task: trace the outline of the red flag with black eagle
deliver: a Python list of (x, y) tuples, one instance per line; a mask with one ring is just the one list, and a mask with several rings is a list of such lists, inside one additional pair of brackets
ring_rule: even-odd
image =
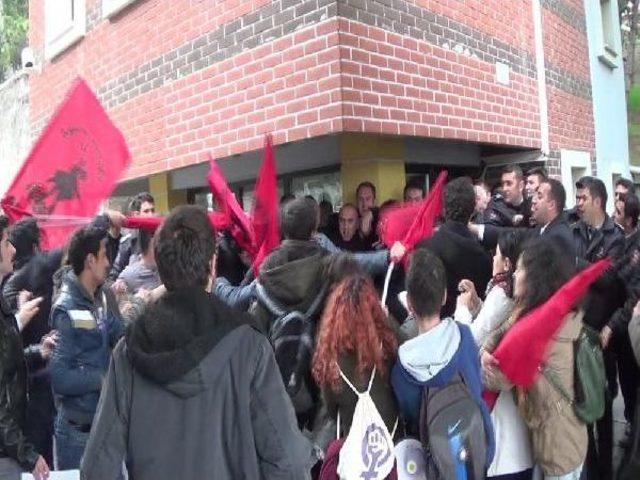
[(130, 155), (124, 137), (111, 121), (99, 101), (83, 79), (78, 78), (73, 84), (65, 99), (43, 131), (0, 203), (3, 209), (13, 222), (25, 216), (36, 216), (43, 235), (41, 243), (44, 250), (64, 245), (73, 231), (86, 219), (96, 214), (102, 201), (109, 197), (130, 161)]

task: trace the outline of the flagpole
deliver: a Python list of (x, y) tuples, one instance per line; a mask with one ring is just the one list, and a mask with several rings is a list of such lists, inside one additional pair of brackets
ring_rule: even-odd
[(390, 262), (385, 278), (382, 296), (381, 301), (382, 306), (386, 305), (386, 301), (388, 293), (388, 289), (390, 281), (391, 275), (395, 266), (395, 262)]

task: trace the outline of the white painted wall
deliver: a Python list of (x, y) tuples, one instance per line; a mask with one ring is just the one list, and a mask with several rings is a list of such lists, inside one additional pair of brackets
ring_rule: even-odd
[(604, 41), (602, 25), (602, 15), (617, 16), (617, 0), (610, 0), (610, 10), (602, 11), (600, 0), (584, 0), (586, 14), (592, 89), (596, 147), (597, 175), (606, 185), (609, 194), (608, 213), (613, 211), (613, 175), (620, 175), (630, 179), (626, 100), (625, 91), (620, 28), (616, 17), (611, 20), (616, 29), (614, 50), (619, 54), (614, 58), (604, 50)]
[(28, 75), (24, 72), (18, 72), (0, 85), (0, 199), (4, 195), (27, 155), (31, 144), (29, 117), (29, 92)]

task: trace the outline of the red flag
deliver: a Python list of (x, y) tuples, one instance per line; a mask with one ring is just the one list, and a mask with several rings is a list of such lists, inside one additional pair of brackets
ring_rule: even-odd
[[(143, 217), (139, 216), (132, 216), (126, 218), (123, 224), (123, 227), (133, 229), (141, 229), (153, 233), (158, 229), (165, 220), (164, 216)], [(213, 212), (208, 215), (211, 224), (216, 231), (225, 229), (229, 226), (228, 217), (224, 212)]]
[(406, 204), (387, 210), (381, 220), (380, 232), (383, 243), (390, 248), (397, 241), (401, 241), (408, 251), (412, 250), (419, 241), (432, 235), (435, 223), (443, 208), (443, 190), (447, 175), (447, 171), (441, 171), (433, 187), (425, 200), (418, 204)]
[[(89, 217), (95, 215), (101, 202), (111, 194), (117, 182), (130, 162), (130, 155), (123, 136), (110, 120), (97, 99), (83, 79), (77, 79), (61, 105), (34, 146), (1, 202), (2, 207), (13, 221), (30, 214), (40, 218)], [(64, 225), (60, 222), (48, 226), (46, 222), (41, 222), (43, 248), (48, 249), (64, 245), (77, 225)]]
[(505, 335), (492, 355), (498, 360), (501, 370), (513, 384), (527, 388), (535, 381), (538, 370), (544, 359), (550, 343), (561, 327), (566, 316), (574, 306), (587, 292), (591, 284), (598, 279), (612, 263), (607, 258), (594, 264), (576, 275), (559, 289), (548, 301), (527, 314), (513, 325)]
[(381, 216), (379, 226), (380, 237), (382, 242), (389, 248), (395, 243), (399, 241), (403, 241), (412, 224), (418, 216), (420, 211), (423, 207), (425, 201), (418, 203), (407, 203), (390, 207)]
[(133, 229), (139, 229), (144, 230), (150, 232), (154, 232), (161, 225), (165, 218), (166, 217), (160, 216), (145, 217), (137, 216), (126, 217), (122, 227)]
[(411, 225), (402, 242), (408, 250), (412, 250), (419, 241), (432, 235), (434, 230), (435, 223), (443, 208), (443, 193), (444, 187), (447, 177), (447, 171), (442, 171), (439, 175), (434, 186), (431, 190), (426, 200), (422, 203), (421, 208), (417, 216)]
[(263, 163), (256, 182), (252, 212), (252, 224), (255, 241), (256, 253), (253, 264), (254, 274), (258, 274), (260, 265), (269, 253), (280, 244), (277, 178), (275, 161), (273, 152), (271, 135), (265, 137), (265, 153)]
[(213, 195), (221, 209), (227, 213), (229, 226), (227, 226), (231, 234), (234, 239), (242, 249), (248, 252), (253, 256), (255, 253), (253, 237), (251, 224), (249, 218), (237, 201), (233, 193), (228, 186), (227, 182), (215, 160), (211, 158), (210, 163), (210, 171), (207, 178)]

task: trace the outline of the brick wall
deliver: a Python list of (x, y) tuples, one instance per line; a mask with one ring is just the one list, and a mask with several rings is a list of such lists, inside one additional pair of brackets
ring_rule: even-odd
[(595, 173), (595, 137), (591, 94), (589, 62), (584, 8), (580, 2), (572, 2), (568, 0), (543, 0), (543, 20), (545, 59), (547, 63), (547, 72), (550, 136), (550, 148), (555, 153), (550, 163), (553, 172), (560, 173), (559, 150), (564, 149), (590, 151)]
[[(130, 178), (204, 161), (209, 153), (221, 157), (260, 148), (264, 132), (273, 131), (276, 144), (335, 132), (348, 131), (426, 136), (536, 148), (540, 146), (538, 104), (531, 10), (529, 0), (468, 0), (463, 3), (446, 0), (306, 0), (248, 1), (228, 0), (220, 2), (139, 0), (112, 19), (102, 20), (101, 0), (87, 0), (87, 36), (44, 67), (42, 73), (31, 77), (31, 119), (34, 132), (40, 130), (76, 74), (86, 77), (128, 140), (134, 159)], [(594, 148), (586, 40), (580, 21), (571, 26), (572, 15), (585, 17), (579, 1), (543, 0), (552, 148)], [(43, 45), (43, 0), (30, 0), (30, 43), (41, 57)], [(495, 83), (495, 62), (510, 65), (510, 86)]]

